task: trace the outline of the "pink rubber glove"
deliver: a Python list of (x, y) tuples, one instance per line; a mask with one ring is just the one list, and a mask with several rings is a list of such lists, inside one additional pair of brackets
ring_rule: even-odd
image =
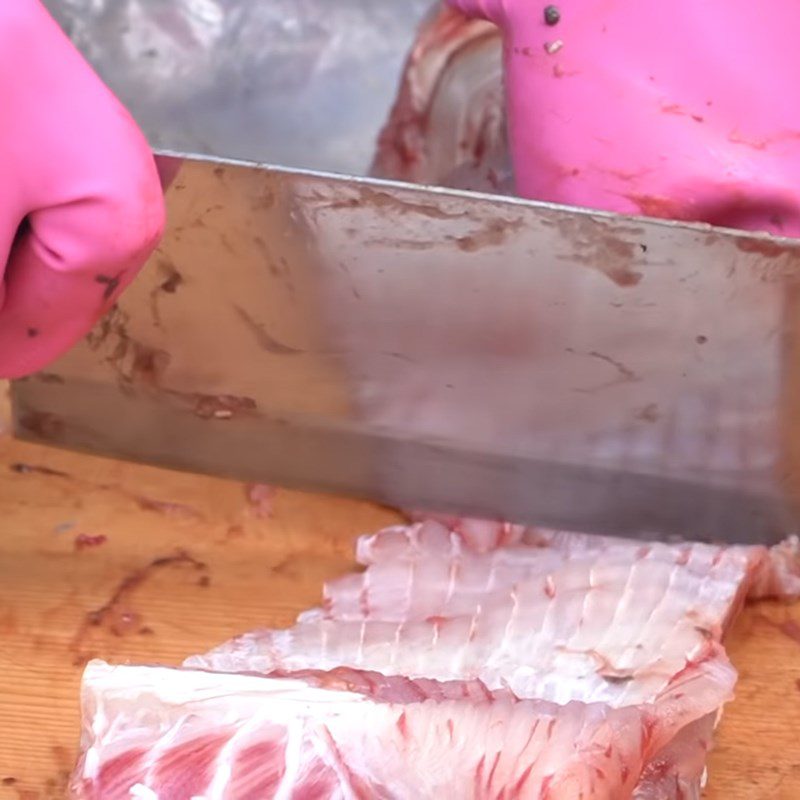
[(732, 227), (800, 236), (800, 104), (796, 85), (800, 70), (800, 11), (797, 0), (562, 0), (552, 7), (529, 0), (449, 0), (469, 15), (487, 18), (503, 28), (511, 145), (518, 191), (529, 198), (626, 213), (700, 221)]
[(1, 0), (0, 7), (0, 167), (0, 370), (1, 377), (17, 377), (41, 368), (84, 336), (127, 286), (157, 244), (164, 226), (164, 204), (159, 176), (151, 152), (133, 120), (77, 52), (38, 0)]

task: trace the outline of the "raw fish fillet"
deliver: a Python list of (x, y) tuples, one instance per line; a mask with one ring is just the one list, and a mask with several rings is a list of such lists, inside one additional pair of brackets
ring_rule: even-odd
[[(503, 522), (464, 518), (456, 516), (438, 515), (410, 511), (406, 513), (411, 522), (437, 521), (462, 540), (465, 545), (478, 552), (487, 552), (502, 546), (522, 543), (535, 529), (521, 525)], [(367, 552), (368, 542), (375, 537), (361, 536), (358, 541), (357, 561), (363, 564), (370, 563)]]
[[(389, 560), (374, 563), (363, 573), (326, 586), (327, 609), (306, 615), (290, 630), (252, 632), (186, 663), (219, 670), (331, 669), (341, 665), (388, 674), (441, 680), (480, 679), (491, 689), (509, 687), (516, 695), (562, 703), (574, 700), (622, 705), (652, 702), (687, 665), (708, 659), (741, 598), (741, 589), (750, 565), (745, 551), (700, 545), (614, 545), (577, 555), (551, 548), (503, 547), (483, 557), (461, 549), (444, 526), (431, 522), (405, 529), (391, 529), (359, 545), (360, 556), (368, 548), (378, 554), (384, 545), (394, 554)], [(412, 560), (399, 557), (403, 540), (416, 555)]]
[[(399, 526), (358, 538), (356, 560), (365, 566), (382, 561), (413, 558), (434, 548), (437, 535), (441, 547), (449, 548), (453, 555), (463, 551), (487, 553), (513, 544), (559, 551), (567, 558), (590, 552), (598, 554), (609, 549), (632, 548), (632, 553), (644, 546), (661, 548), (669, 547), (680, 553), (689, 547), (715, 556), (725, 551), (727, 560), (742, 558), (747, 566), (747, 597), (754, 600), (768, 598), (790, 599), (800, 596), (800, 537), (795, 535), (769, 548), (758, 545), (707, 545), (694, 543), (652, 544), (632, 539), (527, 527), (522, 525), (441, 515), (413, 513), (408, 515), (417, 522), (439, 523), (439, 530), (420, 526)], [(533, 552), (527, 558), (539, 558)]]
[(442, 685), (347, 672), (280, 677), (216, 673), (155, 667), (113, 667), (95, 660), (85, 670), (82, 694), (84, 718), (82, 758), (70, 789), (75, 800), (265, 800), (285, 798), (416, 800), (508, 798), (562, 800), (618, 800), (630, 796), (638, 775), (667, 732), (649, 708), (612, 709), (603, 704), (571, 703), (564, 705), (492, 695), (476, 685)]
[[(599, 552), (611, 547), (628, 546), (637, 548), (643, 545), (643, 541), (589, 534), (550, 530), (507, 523), (416, 512), (411, 512), (407, 515), (416, 522), (437, 522), (449, 530), (450, 547), (456, 546), (484, 554), (504, 546), (517, 544), (559, 550), (570, 556), (588, 551)], [(800, 597), (800, 537), (795, 535), (769, 548), (761, 546), (695, 545), (715, 548), (715, 553), (725, 550), (742, 555), (748, 560), (747, 599), (789, 599)], [(357, 548), (357, 562), (367, 565), (382, 558), (409, 557), (403, 551), (407, 544), (414, 550), (418, 545), (404, 539), (407, 530), (414, 539), (416, 528), (398, 527), (369, 536), (359, 537)], [(400, 549), (391, 549), (390, 532), (402, 534), (395, 541)], [(373, 552), (378, 543), (385, 553)], [(686, 547), (686, 543), (674, 543), (672, 547)]]
[[(430, 520), (410, 526), (391, 528), (358, 540), (358, 557), (366, 570), (326, 584), (324, 607), (309, 612), (289, 631), (256, 631), (187, 661), (187, 668), (117, 667), (93, 661), (84, 675), (82, 757), (71, 788), (74, 800), (141, 798), (160, 800), (249, 800), (292, 797), (339, 798), (521, 798), (633, 800), (699, 800), (705, 761), (720, 708), (731, 696), (736, 676), (719, 641), (753, 574), (765, 564), (758, 548), (647, 544), (461, 520), (448, 527)], [(791, 574), (793, 548), (781, 550), (783, 573)]]
[[(359, 540), (356, 558), (368, 568), (364, 572), (345, 576), (324, 585), (324, 609), (301, 614), (300, 621), (321, 617), (346, 620), (376, 618), (386, 620), (407, 621), (435, 616), (455, 616), (473, 613), (486, 598), (537, 579), (544, 594), (553, 600), (557, 591), (556, 577), (573, 582), (579, 570), (585, 572), (584, 583), (590, 588), (590, 571), (618, 569), (620, 579), (627, 579), (635, 590), (637, 580), (657, 597), (668, 581), (677, 581), (687, 572), (683, 596), (677, 596), (680, 585), (673, 582), (674, 602), (681, 602), (694, 615), (693, 606), (701, 603), (710, 631), (727, 623), (743, 581), (759, 564), (760, 551), (750, 548), (730, 548), (699, 544), (670, 545), (595, 538), (594, 547), (581, 546), (585, 536), (551, 536), (537, 532), (515, 546), (499, 547), (482, 556), (466, 544), (459, 533), (433, 520), (413, 526), (389, 529)], [(704, 594), (694, 598), (697, 582), (702, 585)], [(655, 575), (662, 575), (662, 584), (653, 584)]]

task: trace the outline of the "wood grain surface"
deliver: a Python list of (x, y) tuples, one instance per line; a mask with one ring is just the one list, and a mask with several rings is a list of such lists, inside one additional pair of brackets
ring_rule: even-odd
[[(261, 514), (241, 484), (83, 456), (16, 442), (2, 435), (0, 445), (0, 800), (52, 800), (63, 798), (79, 735), (78, 688), (82, 664), (92, 656), (121, 661), (173, 663), (255, 626), (286, 626), (300, 610), (318, 602), (322, 581), (351, 568), (354, 537), (398, 519), (392, 512), (365, 503), (278, 490), (269, 514)], [(708, 800), (797, 800), (800, 796), (800, 606), (761, 603), (745, 610), (729, 642), (730, 653), (741, 675), (736, 699), (727, 708), (710, 761)]]

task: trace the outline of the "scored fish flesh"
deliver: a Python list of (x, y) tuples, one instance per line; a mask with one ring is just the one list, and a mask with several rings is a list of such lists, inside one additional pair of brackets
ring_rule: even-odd
[[(409, 518), (429, 525), (397, 526), (358, 539), (356, 557), (358, 563), (367, 566), (380, 561), (416, 559), (438, 548), (449, 548), (451, 558), (467, 551), (487, 553), (509, 545), (518, 545), (555, 550), (570, 558), (589, 552), (599, 553), (626, 546), (636, 551), (641, 547), (672, 548), (677, 552), (685, 552), (689, 548), (715, 559), (726, 553), (726, 558), (743, 558), (747, 567), (746, 590), (748, 599), (778, 598), (789, 599), (800, 596), (800, 538), (796, 534), (769, 548), (757, 545), (744, 546), (712, 545), (679, 542), (668, 545), (601, 535), (559, 531), (513, 524), (441, 515), (410, 513)], [(335, 582), (328, 582), (326, 588), (335, 586)], [(517, 550), (515, 557), (525, 557)]]
[[(453, 554), (449, 530), (431, 521), (402, 530), (391, 528), (359, 546), (380, 553), (381, 541), (395, 549), (392, 559), (371, 564), (364, 573), (326, 585), (327, 608), (305, 615), (289, 630), (253, 632), (186, 663), (218, 670), (328, 669), (342, 665), (389, 674), (445, 680), (478, 678), (491, 689), (507, 686), (518, 696), (557, 701), (609, 702), (618, 705), (652, 702), (687, 664), (705, 660), (741, 601), (742, 588), (751, 565), (745, 550), (698, 545), (620, 544), (576, 554), (551, 548), (503, 547), (483, 556), (463, 550)], [(400, 559), (398, 536), (417, 549), (415, 559)]]

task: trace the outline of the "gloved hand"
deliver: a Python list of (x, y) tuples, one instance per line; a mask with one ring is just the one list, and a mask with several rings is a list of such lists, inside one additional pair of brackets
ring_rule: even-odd
[(0, 377), (17, 377), (41, 368), (85, 335), (134, 277), (160, 239), (165, 217), (162, 189), (153, 156), (132, 118), (88, 66), (38, 0), (1, 0), (0, 11), (0, 176)]
[(800, 236), (800, 104), (796, 100), (800, 60), (800, 14), (794, 0), (561, 0), (550, 6), (530, 0), (448, 0), (469, 15), (487, 18), (502, 28), (505, 39), (505, 73), (512, 153), (518, 192), (529, 198), (626, 213), (688, 220)]

